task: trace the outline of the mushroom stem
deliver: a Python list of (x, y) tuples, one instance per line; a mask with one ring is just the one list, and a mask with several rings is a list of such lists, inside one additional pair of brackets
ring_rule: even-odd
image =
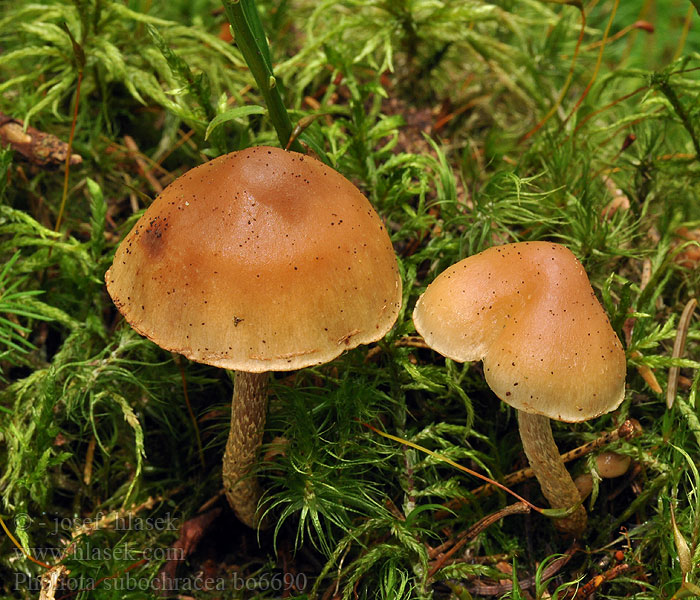
[(257, 479), (249, 474), (257, 461), (257, 454), (261, 446), (266, 416), (269, 373), (252, 373), (237, 371), (235, 377), (231, 416), (231, 425), (223, 460), (223, 482), (227, 499), (240, 521), (252, 528), (258, 527), (259, 521), (257, 511), (262, 491)]
[[(543, 494), (553, 508), (562, 508), (567, 509), (581, 502), (581, 496), (561, 458), (553, 437), (549, 418), (539, 415), (518, 411), (519, 428), (523, 447), (536, 477), (540, 484)], [(579, 506), (571, 515), (556, 520), (555, 525), (560, 530), (578, 536), (583, 532), (586, 526), (587, 516), (583, 506)]]

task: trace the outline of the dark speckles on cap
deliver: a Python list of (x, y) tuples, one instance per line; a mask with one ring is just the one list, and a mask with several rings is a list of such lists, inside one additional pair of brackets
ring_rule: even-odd
[[(617, 340), (580, 264), (567, 248), (552, 243), (530, 242), (494, 247), (458, 263), (439, 276), (428, 288), (417, 304), (414, 316), (415, 327), (431, 347), (455, 360), (468, 361), (483, 359), (487, 380), (496, 393), (514, 407), (574, 422), (586, 418), (577, 410), (584, 400), (561, 407), (555, 405), (560, 399), (573, 398), (587, 391), (592, 401), (588, 418), (612, 409), (620, 402), (624, 394), (625, 358)], [(615, 373), (610, 381), (602, 381), (601, 374)]]
[(150, 257), (154, 259), (158, 257), (162, 253), (165, 246), (166, 246), (167, 234), (169, 227), (167, 217), (157, 216), (150, 219), (144, 229), (139, 229), (138, 241)]

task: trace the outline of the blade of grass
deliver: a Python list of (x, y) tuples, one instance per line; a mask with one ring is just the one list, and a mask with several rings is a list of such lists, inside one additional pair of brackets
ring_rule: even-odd
[(619, 0), (615, 0), (609, 19), (600, 44), (598, 56), (593, 73), (586, 87), (568, 116), (563, 120), (562, 127), (563, 127), (575, 113), (587, 96), (597, 77), (601, 65), (604, 52), (609, 35), (610, 30), (619, 5)]
[(691, 2), (695, 8), (699, 16), (700, 14), (700, 0), (691, 0)]
[(206, 466), (198, 423), (191, 406), (189, 398), (186, 375), (180, 359), (178, 355), (173, 354), (174, 359), (180, 373), (182, 381), (182, 385), (185, 402), (189, 416), (193, 425), (198, 452), (199, 459), (203, 470), (205, 470)]
[(66, 155), (62, 197), (59, 212), (55, 226), (54, 231), (58, 232), (60, 227), (65, 209), (67, 198), (72, 149), (79, 109), (81, 89), (85, 60), (85, 56), (82, 48), (75, 39), (65, 23), (62, 27), (69, 37), (71, 42), (76, 62), (77, 72), (77, 81), (75, 95), (75, 100), (71, 127)]
[(521, 144), (537, 132), (555, 113), (561, 104), (569, 89), (573, 79), (574, 71), (585, 32), (586, 28), (586, 15), (583, 6), (576, 3), (571, 4), (580, 9), (581, 21), (581, 27), (571, 62), (567, 78), (556, 101), (544, 117), (529, 131), (520, 139)]
[[(270, 118), (278, 136), (281, 146), (285, 148), (290, 138), (293, 129), (291, 121), (282, 99), (282, 83), (275, 78), (271, 62), (271, 56), (254, 0), (223, 0), (223, 5), (228, 19), (233, 30), (234, 39), (249, 67), (266, 102)], [(290, 145), (292, 150), (300, 152), (304, 150), (298, 142), (294, 142)]]
[[(678, 326), (672, 354), (672, 358), (680, 358), (684, 351), (688, 331), (693, 314), (697, 305), (697, 300), (693, 297), (686, 305), (682, 313)], [(679, 366), (674, 366), (669, 369), (666, 401), (668, 409), (671, 409), (675, 400), (680, 370)]]
[(685, 18), (683, 27), (679, 41), (675, 52), (672, 61), (676, 61), (682, 55), (690, 28), (691, 27), (693, 12), (692, 6), (689, 7)]

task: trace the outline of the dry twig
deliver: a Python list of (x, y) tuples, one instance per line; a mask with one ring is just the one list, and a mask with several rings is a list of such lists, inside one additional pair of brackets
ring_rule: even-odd
[[(23, 122), (0, 112), (0, 145), (8, 145), (17, 153), (30, 163), (43, 168), (57, 168), (65, 163), (68, 152), (68, 144), (62, 141), (54, 135), (43, 132), (31, 126), (27, 127), (25, 131)], [(83, 159), (80, 155), (71, 152), (70, 165), (78, 165), (82, 163)]]
[[(697, 301), (694, 297), (685, 306), (678, 324), (677, 333), (674, 343), (672, 358), (680, 358), (684, 351), (688, 331), (693, 314), (697, 305)], [(675, 365), (669, 369), (666, 401), (668, 409), (672, 408), (675, 399), (677, 388), (680, 369)]]
[[(467, 543), (494, 523), (507, 516), (514, 514), (526, 514), (530, 512), (530, 506), (522, 502), (518, 502), (504, 508), (481, 519), (467, 530), (462, 532), (455, 538), (430, 551), (429, 555), (437, 557), (429, 572), (429, 577), (434, 576), (452, 557), (461, 548)], [(447, 552), (442, 551), (452, 544), (452, 546)]]
[[(469, 585), (467, 589), (473, 594), (484, 596), (492, 596), (501, 595), (513, 589), (513, 582), (510, 580), (490, 583), (477, 580)], [(559, 558), (548, 564), (542, 571), (539, 578), (543, 581), (552, 577), (563, 567), (567, 564), (573, 555), (579, 549), (575, 544)], [(536, 575), (531, 576), (518, 581), (518, 585), (522, 591), (532, 588), (536, 585)]]

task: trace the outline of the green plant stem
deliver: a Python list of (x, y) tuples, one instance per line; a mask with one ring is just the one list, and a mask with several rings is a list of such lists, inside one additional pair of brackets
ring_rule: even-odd
[[(293, 129), (291, 121), (283, 102), (280, 89), (282, 84), (275, 78), (271, 63), (269, 48), (258, 15), (254, 0), (222, 0), (227, 17), (232, 27), (235, 41), (251, 71), (267, 105), (269, 116), (277, 133), (280, 143), (283, 148), (287, 146)], [(304, 151), (299, 142), (295, 140), (291, 145), (291, 149), (297, 151)]]
[(657, 82), (658, 88), (664, 95), (671, 104), (684, 127), (690, 136), (696, 153), (696, 160), (700, 160), (700, 140), (695, 131), (692, 121), (686, 112), (680, 100), (671, 86), (666, 79), (662, 78)]
[[(68, 192), (68, 187), (73, 143), (79, 110), (81, 89), (85, 60), (84, 54), (81, 46), (76, 42), (67, 26), (64, 23), (64, 29), (70, 38), (75, 56), (77, 68), (77, 81), (73, 114), (69, 139), (66, 153), (63, 189), (62, 197), (58, 215), (55, 226), (54, 231), (59, 231), (65, 209)], [(51, 253), (52, 249), (51, 247), (48, 252)]]

